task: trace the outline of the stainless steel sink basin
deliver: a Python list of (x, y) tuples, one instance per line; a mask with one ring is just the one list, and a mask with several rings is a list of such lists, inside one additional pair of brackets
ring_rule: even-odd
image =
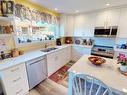
[(40, 51), (44, 52), (48, 52), (58, 49), (56, 48), (52, 47), (54, 48), (48, 48)]

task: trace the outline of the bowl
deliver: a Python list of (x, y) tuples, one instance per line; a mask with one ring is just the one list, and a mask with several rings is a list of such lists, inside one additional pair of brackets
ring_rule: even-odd
[(106, 61), (106, 60), (100, 57), (90, 57), (88, 58), (91, 63), (95, 65), (99, 66), (105, 63)]

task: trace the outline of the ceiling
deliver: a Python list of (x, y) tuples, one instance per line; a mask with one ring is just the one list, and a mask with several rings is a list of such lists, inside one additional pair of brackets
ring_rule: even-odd
[[(100, 9), (102, 9), (110, 7), (119, 6), (127, 4), (127, 0), (29, 0), (35, 3), (39, 4), (49, 9), (55, 10), (55, 8), (59, 9), (57, 11), (61, 13), (70, 13), (68, 14), (72, 13), (76, 13), (76, 10), (78, 10), (77, 13), (80, 12), (78, 13), (92, 11)], [(111, 5), (107, 6), (106, 5), (107, 3)]]

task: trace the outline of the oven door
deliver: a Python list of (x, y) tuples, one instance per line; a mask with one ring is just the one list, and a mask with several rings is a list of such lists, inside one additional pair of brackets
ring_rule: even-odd
[(91, 55), (98, 56), (102, 57), (109, 58), (113, 59), (113, 54), (108, 54), (103, 52), (103, 53), (98, 51), (94, 52), (96, 51), (91, 51)]

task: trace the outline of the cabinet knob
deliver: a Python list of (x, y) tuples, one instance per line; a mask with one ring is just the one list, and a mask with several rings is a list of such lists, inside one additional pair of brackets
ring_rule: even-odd
[(18, 78), (12, 81), (14, 82), (14, 83), (22, 79), (21, 78), (20, 76), (19, 78)]
[(11, 72), (15, 72), (15, 71), (19, 70), (19, 67), (12, 69)]
[(58, 58), (59, 57), (55, 56), (55, 60), (58, 60)]

